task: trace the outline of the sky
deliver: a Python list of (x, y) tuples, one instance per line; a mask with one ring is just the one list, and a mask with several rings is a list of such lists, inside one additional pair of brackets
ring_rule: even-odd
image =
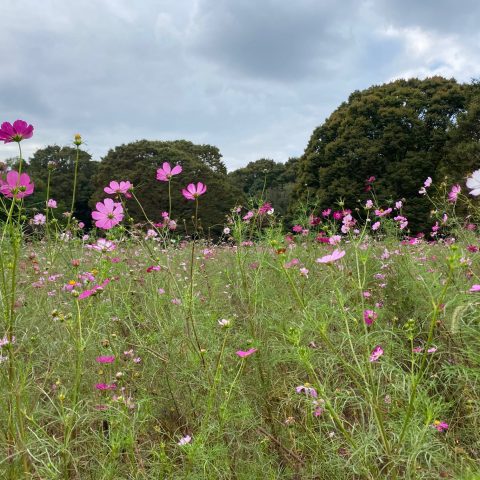
[[(261, 158), (269, 158), (282, 162), (302, 154), (313, 131), (353, 92), (396, 79), (439, 75), (465, 82), (480, 77), (480, 1), (471, 0), (138, 0), (0, 0), (0, 122), (24, 119), (35, 126), (34, 138), (22, 143), (25, 155), (30, 156), (35, 150), (53, 144), (70, 145), (76, 132), (85, 139), (85, 147), (98, 161), (114, 146), (141, 139), (160, 140), (186, 139), (198, 144), (210, 144), (218, 146), (229, 171)], [(0, 144), (0, 160), (16, 155), (16, 145)]]

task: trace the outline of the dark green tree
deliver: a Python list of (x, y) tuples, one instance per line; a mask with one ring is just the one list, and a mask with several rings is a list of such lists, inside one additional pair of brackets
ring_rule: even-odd
[(254, 162), (250, 162), (247, 166), (233, 171), (229, 173), (229, 177), (233, 184), (237, 185), (244, 193), (248, 197), (271, 202), (277, 213), (282, 215), (286, 213), (288, 206), (295, 179), (295, 166), (298, 159), (292, 158), (285, 164), (279, 163), (269, 159), (260, 159)]
[[(29, 161), (26, 170), (36, 185), (34, 193), (28, 200), (29, 205), (43, 210), (45, 206), (49, 167), (51, 170), (50, 198), (57, 200), (59, 212), (69, 211), (71, 206), (74, 172), (74, 164), (76, 157), (76, 149), (68, 146), (49, 146), (36, 151)], [(92, 161), (91, 155), (84, 151), (80, 150), (79, 159), (77, 189), (74, 216), (80, 221), (84, 222), (88, 228), (91, 224), (91, 210), (89, 202), (94, 190), (92, 180), (98, 168), (98, 162)]]
[[(172, 218), (177, 219), (180, 231), (184, 219), (187, 224), (187, 229), (191, 229), (192, 224), (191, 220), (194, 213), (194, 202), (186, 200), (180, 191), (190, 183), (200, 181), (207, 185), (207, 193), (200, 198), (199, 217), (205, 234), (218, 235), (223, 228), (225, 217), (236, 203), (243, 201), (242, 192), (229, 181), (224, 163), (217, 147), (206, 145), (196, 145), (185, 140), (171, 141), (152, 141), (142, 140), (113, 148), (102, 160), (94, 181), (95, 192), (90, 203), (94, 208), (95, 202), (106, 197), (103, 188), (113, 180), (127, 180), (133, 183), (135, 195), (142, 205), (149, 219), (156, 222), (161, 220), (161, 211), (168, 211), (168, 184), (156, 179), (156, 171), (164, 162), (168, 162), (173, 166), (179, 163), (183, 169), (181, 174), (173, 177), (171, 182), (172, 200)], [(133, 198), (127, 201), (128, 212), (138, 222), (145, 221), (142, 211)]]
[[(377, 177), (376, 188), (382, 202), (403, 198), (407, 199), (405, 212), (414, 230), (425, 228), (430, 207), (417, 192), (428, 175), (436, 181), (446, 172), (464, 175), (471, 160), (456, 163), (460, 154), (453, 157), (449, 150), (461, 120), (465, 130), (469, 129), (466, 118), (470, 118), (473, 125), (478, 119), (478, 96), (469, 85), (459, 84), (453, 79), (434, 77), (423, 80), (415, 79), (401, 80), (355, 92), (319, 127), (314, 131), (304, 154), (299, 161), (298, 177), (293, 196), (294, 202), (315, 196), (321, 208), (329, 207), (342, 198), (349, 208), (357, 206), (357, 200), (363, 201), (369, 196), (365, 189), (365, 180), (372, 175)], [(476, 149), (471, 145), (471, 129), (464, 136), (460, 150)]]

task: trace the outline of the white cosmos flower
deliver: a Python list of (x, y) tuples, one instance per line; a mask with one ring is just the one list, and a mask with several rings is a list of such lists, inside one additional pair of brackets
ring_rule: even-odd
[(480, 169), (473, 172), (471, 177), (467, 179), (466, 184), (466, 185), (470, 190), (471, 188), (470, 194), (474, 196), (476, 196), (480, 195)]

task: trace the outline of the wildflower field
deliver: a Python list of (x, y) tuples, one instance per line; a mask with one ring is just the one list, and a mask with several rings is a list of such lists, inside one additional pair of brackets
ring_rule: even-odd
[[(2, 316), (0, 331), (0, 479), (431, 479), (480, 479), (480, 261), (476, 197), (480, 192), (480, 172), (474, 172), (464, 185), (435, 185), (430, 178), (419, 185), (419, 194), (435, 203), (431, 230), (421, 235), (408, 235), (408, 219), (402, 214), (403, 200), (393, 199), (390, 205), (377, 205), (374, 176), (368, 179), (372, 198), (359, 208), (343, 205), (317, 212), (312, 206), (301, 207), (288, 231), (276, 216), (274, 206), (260, 198), (245, 206), (233, 206), (220, 238), (209, 240), (201, 235), (202, 199), (210, 193), (202, 179), (185, 179), (184, 200), (196, 204), (187, 235), (178, 235), (174, 204), (167, 205), (157, 219), (129, 218), (127, 201), (136, 201), (134, 186), (126, 179), (112, 179), (92, 214), (96, 227), (87, 232), (72, 215), (58, 213), (55, 199), (47, 197), (34, 213), (24, 208), (24, 199), (35, 190), (35, 179), (22, 172), (21, 150), (18, 165), (0, 175), (0, 300)], [(1, 124), (0, 141), (20, 143), (33, 135), (32, 126), (19, 121)], [(170, 189), (172, 176), (182, 176), (181, 165), (158, 164), (158, 189)], [(79, 150), (83, 141), (78, 134), (73, 142)], [(72, 212), (75, 201), (75, 182), (72, 178)]]

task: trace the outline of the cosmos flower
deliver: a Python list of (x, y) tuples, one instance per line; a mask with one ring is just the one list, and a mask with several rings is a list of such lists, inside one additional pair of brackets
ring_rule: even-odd
[(123, 194), (127, 196), (129, 192), (133, 187), (133, 185), (128, 181), (121, 181), (119, 182), (115, 181), (111, 181), (109, 185), (103, 189), (105, 193), (113, 195), (114, 194)]
[(173, 176), (176, 175), (180, 174), (182, 171), (182, 167), (179, 165), (177, 165), (172, 168), (170, 164), (168, 162), (164, 162), (161, 168), (157, 169), (157, 177), (156, 175), (157, 180), (166, 182), (170, 181)]
[(4, 195), (9, 198), (13, 198), (20, 199), (32, 194), (34, 189), (34, 185), (31, 181), (29, 176), (25, 173), (20, 174), (16, 171), (11, 170), (7, 173), (6, 177), (6, 181), (0, 180), (0, 192)]
[(336, 262), (344, 256), (346, 252), (336, 249), (332, 252), (332, 254), (324, 256), (320, 258), (317, 258), (316, 261), (318, 263), (323, 263), (323, 264)]
[(16, 120), (13, 125), (8, 122), (2, 123), (0, 127), (0, 141), (4, 141), (4, 143), (15, 142), (19, 142), (25, 139), (28, 139), (32, 137), (34, 128), (33, 126), (28, 124), (22, 120)]
[(470, 193), (471, 195), (476, 196), (480, 195), (480, 169), (473, 172), (471, 177), (468, 178), (466, 182), (466, 186), (471, 190)]
[(364, 311), (363, 316), (365, 324), (369, 326), (373, 324), (374, 321), (378, 318), (378, 314), (374, 311), (368, 309)]
[(376, 346), (371, 353), (369, 361), (372, 362), (376, 362), (384, 353), (384, 351), (381, 346)]
[(111, 355), (113, 356), (102, 356), (96, 357), (96, 362), (104, 364), (109, 364), (114, 362), (115, 360), (115, 356)]
[(448, 198), (449, 202), (454, 203), (457, 201), (458, 196), (461, 191), (461, 186), (457, 184), (455, 185), (453, 185), (450, 192), (449, 191)]
[(123, 213), (123, 208), (121, 204), (114, 202), (111, 198), (106, 198), (103, 203), (101, 202), (97, 202), (96, 207), (97, 210), (92, 212), (92, 218), (97, 221), (95, 223), (96, 227), (104, 229), (109, 229), (113, 227), (122, 221), (124, 216)]
[(242, 351), (240, 350), (236, 352), (236, 355), (240, 357), (240, 358), (244, 358), (249, 356), (256, 352), (258, 350), (254, 348), (252, 348), (246, 351)]
[(189, 184), (186, 188), (187, 189), (182, 189), (182, 193), (184, 197), (188, 200), (195, 200), (200, 196), (204, 194), (207, 190), (207, 186), (200, 182), (198, 182), (196, 186), (194, 183)]

